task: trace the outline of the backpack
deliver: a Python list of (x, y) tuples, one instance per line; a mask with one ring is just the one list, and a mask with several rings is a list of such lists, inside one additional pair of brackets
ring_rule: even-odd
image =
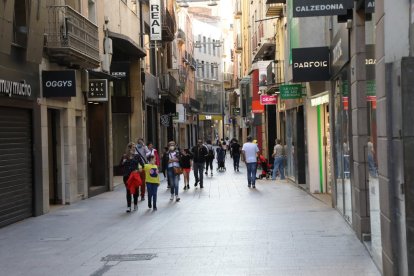
[(213, 147), (210, 145), (205, 146), (207, 147), (208, 152), (207, 157), (210, 158), (214, 159), (214, 155), (215, 157)]

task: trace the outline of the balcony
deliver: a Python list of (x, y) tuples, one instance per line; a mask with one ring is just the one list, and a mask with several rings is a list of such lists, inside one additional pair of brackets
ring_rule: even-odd
[(286, 0), (267, 0), (266, 3), (266, 16), (269, 17), (273, 17), (275, 16), (282, 17), (284, 13), (284, 5), (286, 4)]
[(170, 42), (174, 40), (175, 38), (175, 34), (176, 30), (175, 21), (173, 17), (169, 11), (167, 10), (165, 10), (162, 16), (162, 40), (165, 41)]
[(235, 1), (234, 14), (234, 18), (236, 19), (240, 19), (242, 14), (242, 11), (241, 0), (237, 0)]
[(48, 22), (46, 28), (47, 37), (45, 43), (46, 51), (49, 57), (50, 61), (67, 66), (74, 67), (79, 67), (89, 69), (100, 67), (99, 46), (98, 27), (72, 8), (68, 6), (48, 6)]
[(175, 99), (178, 97), (177, 88), (177, 81), (172, 75), (168, 74), (162, 74), (160, 77), (159, 82), (160, 80), (160, 95), (166, 97), (171, 97)]

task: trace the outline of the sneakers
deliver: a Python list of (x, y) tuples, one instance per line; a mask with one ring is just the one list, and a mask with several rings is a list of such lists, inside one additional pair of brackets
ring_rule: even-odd
[(151, 202), (148, 202), (148, 208), (152, 209), (150, 208), (152, 208)]
[(179, 202), (180, 200), (180, 199), (177, 195), (176, 197), (176, 202)]
[(191, 189), (190, 188), (190, 185), (188, 183), (187, 185), (187, 190)]
[(256, 188), (254, 184), (253, 186), (251, 187), (255, 189)]
[(131, 211), (131, 207), (128, 207), (126, 211), (128, 213), (132, 212)]
[(207, 172), (206, 170), (205, 175), (208, 175), (208, 171)]
[(195, 181), (195, 182), (194, 186), (197, 187), (199, 181)]
[(134, 209), (132, 210), (137, 211), (138, 209), (138, 205), (134, 205)]
[(248, 187), (249, 188), (251, 188), (251, 184), (249, 182)]
[(141, 201), (145, 201), (145, 196), (141, 196)]
[(174, 195), (172, 193), (170, 198), (171, 202), (174, 198)]
[(213, 172), (211, 172), (211, 176), (213, 176)]
[(154, 206), (153, 211), (157, 211), (157, 207), (155, 207)]

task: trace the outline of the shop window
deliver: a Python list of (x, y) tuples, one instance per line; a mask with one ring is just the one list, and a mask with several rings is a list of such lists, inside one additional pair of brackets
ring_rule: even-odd
[(15, 1), (14, 6), (13, 30), (13, 42), (14, 44), (22, 47), (26, 47), (27, 45), (28, 24), (29, 20), (28, 18), (30, 1), (28, 0), (25, 0), (21, 1)]

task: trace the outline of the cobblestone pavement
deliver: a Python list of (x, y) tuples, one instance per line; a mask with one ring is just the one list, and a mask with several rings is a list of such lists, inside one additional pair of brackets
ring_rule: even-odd
[(285, 181), (260, 180), (256, 183), (257, 189), (248, 189), (244, 166), (238, 174), (230, 168), (227, 159), (227, 172), (217, 173), (205, 180), (205, 189), (195, 189), (191, 180), (191, 190), (184, 192), (180, 181), (181, 202), (177, 203), (169, 200), (170, 195), (163, 180), (158, 193), (158, 211), (148, 210), (147, 201), (139, 202), (139, 210), (130, 214), (125, 213), (126, 205), (123, 185), (118, 186), (115, 190), (75, 204), (55, 209), (51, 213), (0, 229), (0, 275), (146, 275), (336, 275), (380, 275), (367, 252), (338, 212)]

